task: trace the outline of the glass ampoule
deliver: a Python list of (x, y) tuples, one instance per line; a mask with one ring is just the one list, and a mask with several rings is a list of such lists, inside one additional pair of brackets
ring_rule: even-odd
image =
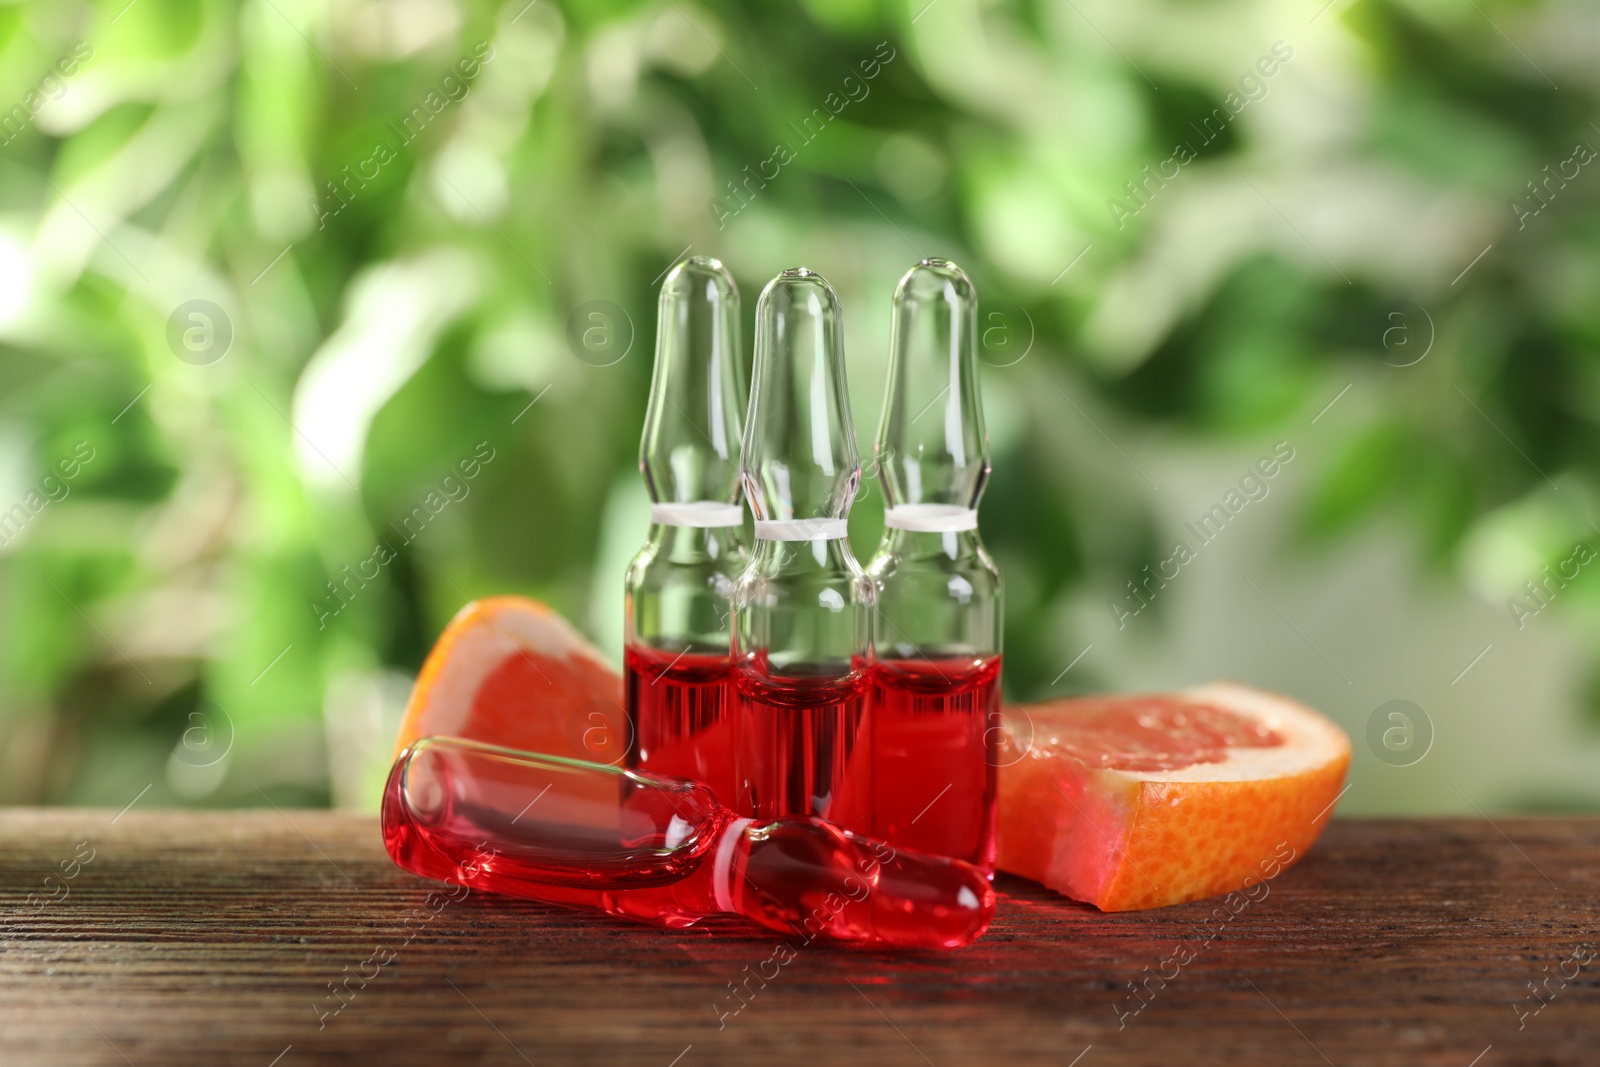
[(733, 815), (703, 783), (492, 746), (457, 738), (429, 737), (406, 748), (391, 771), (381, 808), (385, 848), (403, 869), (470, 888), (600, 911), (666, 927), (685, 927), (709, 915), (734, 914), (801, 939), (852, 941), (913, 948), (957, 948), (981, 935), (994, 914), (995, 896), (983, 871), (958, 861), (925, 855), (846, 832), (820, 819), (799, 817), (761, 822)]
[(734, 745), (729, 709), (730, 591), (746, 564), (738, 463), (744, 390), (737, 285), (721, 264), (710, 257), (692, 257), (673, 266), (660, 290), (654, 371), (640, 450), (640, 467), (652, 502), (650, 527), (645, 544), (627, 570), (624, 659), (632, 767), (704, 781), (727, 803), (735, 800)]
[(876, 447), (876, 465), (886, 499), (885, 531), (868, 573), (875, 587), (872, 736), (876, 762), (873, 833), (899, 845), (963, 859), (991, 872), (995, 856), (996, 748), (999, 738), (1002, 607), (1002, 578), (979, 537), (976, 508), (991, 469), (977, 376), (977, 300), (970, 278), (952, 262), (929, 258), (905, 273), (895, 290), (887, 387)]
[(750, 563), (734, 587), (733, 667), (738, 739), (739, 814), (761, 818), (813, 814), (862, 832), (871, 824), (872, 760), (868, 693), (872, 587), (851, 552), (847, 539), (847, 514), (860, 482), (860, 465), (848, 400), (839, 301), (826, 280), (808, 269), (785, 270), (763, 290), (757, 307), (754, 369), (742, 451), (741, 473), (756, 532)]

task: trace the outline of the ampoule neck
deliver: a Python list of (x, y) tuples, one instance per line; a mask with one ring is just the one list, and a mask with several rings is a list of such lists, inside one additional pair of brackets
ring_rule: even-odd
[(742, 528), (737, 526), (713, 527), (700, 527), (671, 523), (651, 522), (641, 555), (648, 555), (665, 562), (684, 563), (725, 562), (736, 568), (743, 566), (744, 540)]
[(788, 541), (758, 537), (750, 551), (757, 573), (771, 573), (775, 567), (784, 566), (788, 569), (823, 569), (843, 572), (853, 575), (860, 573), (860, 564), (855, 558), (846, 537), (799, 541)]
[(939, 532), (885, 528), (878, 555), (892, 555), (905, 560), (925, 559), (966, 560), (986, 556), (987, 552), (977, 529)]
[(977, 370), (977, 298), (971, 280), (955, 263), (940, 259), (925, 259), (903, 275), (894, 293), (889, 374), (877, 442), (877, 467), (889, 506), (920, 505), (975, 509), (990, 470)]

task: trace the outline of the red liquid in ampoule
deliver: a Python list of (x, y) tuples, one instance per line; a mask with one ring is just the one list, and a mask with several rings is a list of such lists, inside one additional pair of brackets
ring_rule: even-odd
[(897, 846), (961, 859), (992, 873), (995, 856), (995, 819), (1001, 656), (983, 656), (879, 661), (872, 666), (872, 738), (876, 762), (871, 833)]
[(734, 768), (733, 724), (730, 713), (729, 654), (679, 653), (630, 644), (624, 654), (628, 706), (634, 717), (632, 724), (636, 769), (697, 780), (709, 785), (723, 804), (733, 806), (739, 801)]
[(867, 833), (871, 825), (872, 763), (870, 724), (870, 675), (864, 662), (856, 661), (848, 673), (811, 679), (792, 676), (775, 678), (767, 673), (761, 656), (732, 670), (741, 792), (735, 808), (738, 814), (766, 820), (791, 815), (814, 815), (856, 832)]
[[(654, 796), (634, 794), (633, 803), (646, 805), (625, 829), (614, 814), (619, 792), (616, 782), (579, 783), (579, 793), (592, 793), (587, 810), (558, 793), (552, 806), (563, 808), (556, 823), (539, 823), (536, 802), (523, 804), (523, 795), (543, 800), (542, 790), (520, 788), (515, 769), (471, 757), (430, 760), (424, 782), (405, 782), (398, 762), (386, 787), (382, 824), (386, 849), (398, 864), (414, 873), (491, 892), (503, 893), (577, 907), (588, 907), (667, 926), (686, 926), (716, 910), (709, 863), (704, 862), (728, 817), (717, 817), (713, 799), (705, 792)], [(694, 831), (688, 848), (664, 834), (681, 807)], [(504, 774), (504, 783), (485, 778), (484, 774)], [(544, 785), (569, 788), (557, 778)], [(421, 815), (415, 808), (419, 803), (430, 809)]]
[(994, 895), (982, 872), (958, 862), (919, 854), (848, 832), (816, 819), (787, 819), (755, 824), (734, 818), (703, 785), (449, 738), (427, 738), (408, 749), (395, 764), (385, 789), (381, 822), (386, 849), (398, 865), (414, 873), (471, 888), (600, 911), (670, 927), (684, 927), (707, 915), (733, 912), (806, 943), (821, 938), (926, 948), (960, 948), (980, 935), (994, 914)]

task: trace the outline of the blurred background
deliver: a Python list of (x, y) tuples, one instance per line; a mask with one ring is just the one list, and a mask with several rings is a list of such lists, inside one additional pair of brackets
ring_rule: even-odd
[[(548, 600), (620, 660), (623, 568), (644, 537), (648, 506), (636, 468), (660, 276), (685, 253), (719, 256), (740, 280), (748, 334), (757, 292), (781, 268), (803, 263), (830, 278), (844, 303), (856, 429), (869, 456), (883, 386), (891, 288), (920, 257), (952, 257), (973, 276), (983, 302), (984, 396), (994, 458), (982, 530), (1007, 579), (1005, 690), (1013, 701), (1232, 678), (1290, 693), (1338, 719), (1356, 747), (1345, 814), (1600, 810), (1600, 388), (1600, 8), (1575, 0), (1137, 0), (810, 0), (794, 4), (545, 0), (41, 0), (0, 7), (0, 398), (0, 803), (371, 807), (411, 678), (443, 624), (470, 597), (512, 591)], [(882, 495), (870, 479), (850, 521), (857, 556), (869, 558), (881, 530)], [(365, 569), (381, 539), (397, 552), (355, 596), (335, 601), (326, 584)]]

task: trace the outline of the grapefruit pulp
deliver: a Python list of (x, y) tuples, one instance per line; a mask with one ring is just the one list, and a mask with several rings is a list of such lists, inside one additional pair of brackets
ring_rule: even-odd
[(622, 700), (622, 679), (575, 628), (549, 607), (525, 597), (503, 596), (473, 601), (462, 608), (443, 631), (420, 671), (407, 706), (396, 745), (396, 754), (422, 736), (454, 736), (527, 751), (614, 764), (623, 761), (631, 740)]
[(1173, 694), (1076, 698), (1007, 708), (999, 780), (999, 869), (1033, 879), (1107, 912), (1156, 907), (1249, 888), (1301, 858), (1320, 834), (1340, 794), (1350, 758), (1349, 738), (1331, 721), (1290, 699), (1231, 683), (1218, 683)]

